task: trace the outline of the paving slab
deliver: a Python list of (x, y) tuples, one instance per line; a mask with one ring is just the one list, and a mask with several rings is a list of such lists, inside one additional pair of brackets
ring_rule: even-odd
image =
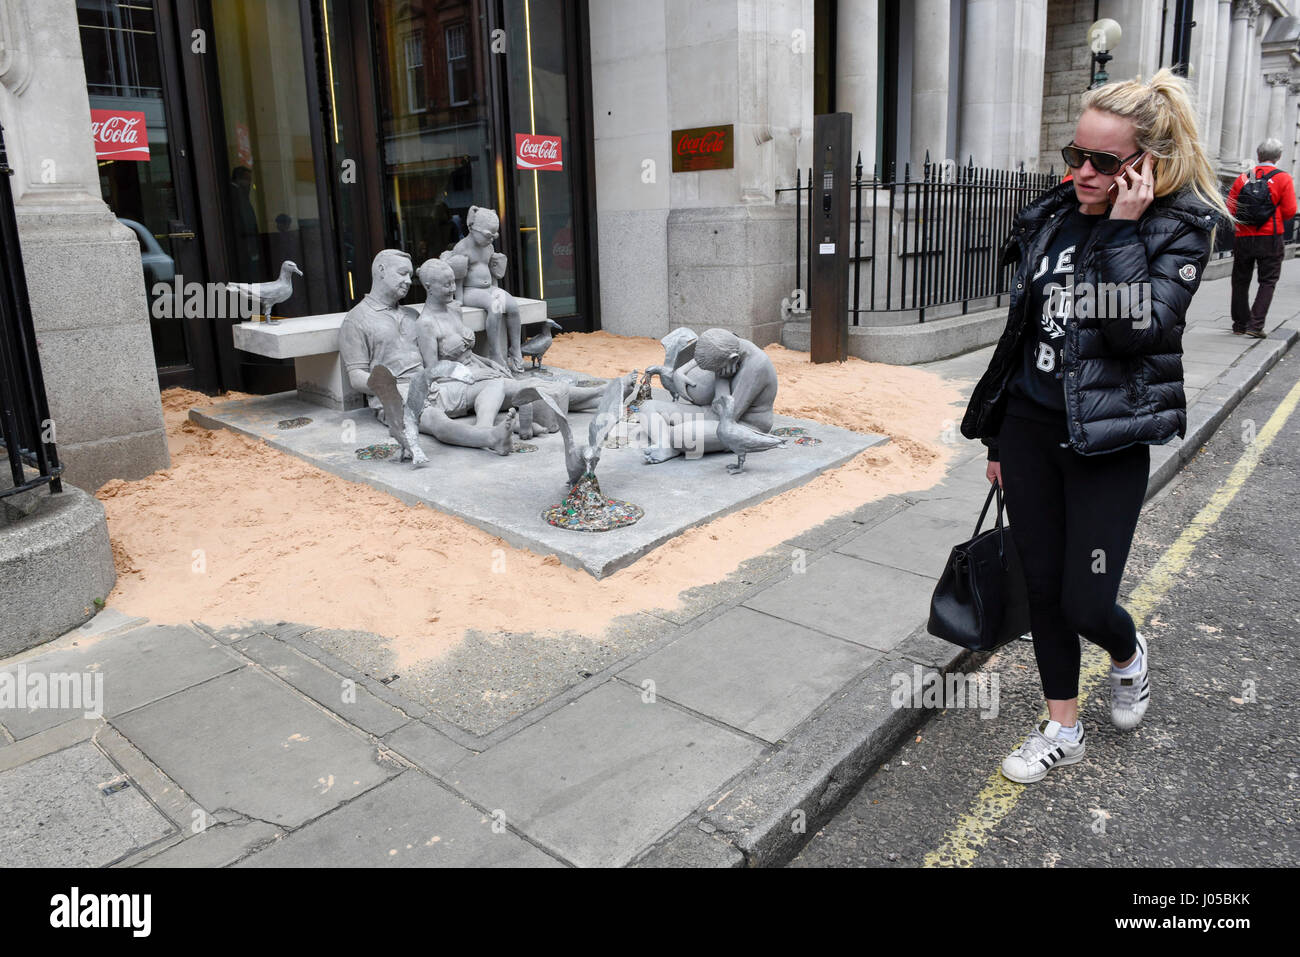
[[(524, 631), (487, 633), (471, 629), (454, 649), (437, 660), (398, 668), (387, 640), (369, 633), (319, 628), (302, 638), (372, 677), (390, 680), (386, 688), (419, 706), (438, 718), (476, 736), (488, 735), (655, 640), (672, 626), (654, 616), (638, 613), (618, 617), (599, 635), (587, 636), (574, 632), (542, 635)], [(520, 618), (521, 629), (527, 627), (526, 618)]]
[[(185, 626), (145, 626), (120, 634), (106, 636), (83, 646), (65, 647), (0, 668), (0, 674), (9, 674), (15, 682), (24, 674), (28, 683), (39, 680), (53, 686), (53, 675), (74, 675), (82, 690), (83, 706), (87, 695), (94, 696), (102, 675), (102, 713), (107, 716), (116, 715), (240, 667), (242, 663), (221, 649), (215, 641)], [(0, 721), (17, 740), (67, 721), (85, 720), (86, 707), (56, 708), (47, 706), (34, 709), (0, 709)]]
[[(367, 483), (409, 504), (421, 503), (459, 517), (519, 547), (550, 556), (599, 578), (626, 566), (687, 529), (757, 503), (803, 483), (872, 447), (889, 441), (886, 436), (861, 433), (778, 415), (774, 427), (800, 427), (821, 444), (792, 445), (749, 457), (744, 472), (733, 476), (724, 468), (735, 457), (721, 453), (691, 460), (682, 457), (654, 466), (646, 465), (636, 444), (603, 451), (597, 474), (605, 495), (641, 506), (646, 515), (636, 524), (598, 534), (553, 528), (540, 517), (543, 510), (561, 501), (567, 490), (561, 437), (557, 432), (527, 441), (536, 451), (500, 457), (482, 450), (445, 446), (426, 436), (422, 441), (431, 463), (420, 470), (394, 460), (358, 460), (355, 449), (392, 440), (370, 409), (344, 413), (303, 402), (293, 392), (276, 395), (233, 400), (190, 412), (190, 418), (206, 428), (227, 428), (248, 435), (351, 481)], [(570, 416), (575, 437), (586, 436), (593, 413), (577, 411)], [(279, 422), (300, 418), (312, 420), (305, 426), (281, 430)]]
[(256, 635), (265, 635), (282, 639), (297, 636), (312, 630), (314, 626), (283, 621), (274, 622), (268, 621), (253, 621), (234, 625), (218, 627), (199, 622), (193, 622), (200, 630), (225, 643), (234, 643)]
[(247, 855), (256, 847), (274, 840), (284, 833), (281, 829), (261, 821), (242, 820), (208, 827), (202, 833), (195, 835), (140, 862), (136, 866), (147, 868), (215, 868), (224, 867)]
[(272, 679), (248, 667), (145, 706), (113, 720), (120, 732), (208, 811), (227, 808), (244, 815), (284, 827), (296, 827), (386, 780), (399, 770), (394, 764), (379, 761), (376, 747)]
[(744, 561), (723, 581), (686, 589), (678, 595), (678, 606), (671, 608), (653, 610), (653, 616), (677, 624), (685, 624), (716, 608), (741, 600), (759, 584), (789, 570), (796, 559), (795, 549), (801, 547), (791, 542)]
[[(915, 573), (937, 581), (943, 571), (954, 546), (970, 537), (975, 521), (966, 522), (910, 510), (887, 520), (866, 533), (850, 539), (837, 546), (837, 551), (868, 561)], [(962, 503), (969, 513), (973, 495)], [(986, 526), (993, 523), (986, 517)]]
[(621, 672), (624, 680), (638, 687), (651, 680), (656, 694), (772, 743), (780, 740), (847, 681), (867, 668), (881, 653), (807, 629), (795, 624), (741, 607), (732, 609)]
[(310, 867), (333, 866), (360, 867), (560, 867), (564, 865), (498, 824), (494, 819), (416, 771), (408, 771), (337, 810), (244, 859), (237, 867)]
[(451, 772), (448, 784), (485, 808), (502, 811), (509, 823), (569, 861), (582, 866), (620, 866), (630, 861), (637, 852), (681, 820), (699, 801), (757, 758), (764, 751), (760, 743), (686, 713), (666, 702), (645, 703), (639, 690), (611, 680), (482, 754), (466, 759)]
[(890, 495), (869, 502), (845, 514), (828, 520), (799, 534), (785, 544), (808, 552), (823, 549), (846, 535), (862, 531), (864, 527), (871, 527), (897, 513), (907, 505), (905, 498), (899, 495)]
[(879, 650), (890, 651), (917, 622), (927, 619), (935, 579), (865, 561), (836, 551), (810, 564), (805, 573), (791, 576), (748, 599), (744, 605), (759, 611)]
[(262, 635), (256, 635), (236, 644), (237, 649), (289, 684), (356, 726), (379, 737), (408, 723), (409, 717), (377, 698), (351, 678), (345, 678), (306, 658), (283, 643)]
[[(101, 867), (173, 833), (176, 829), (89, 740), (0, 773), (0, 867)], [(106, 795), (104, 788), (123, 784), (127, 785)]]
[[(961, 528), (958, 538), (953, 539), (952, 544), (969, 539), (974, 531), (986, 498), (990, 484), (986, 481), (982, 487), (973, 488), (962, 494), (955, 494), (951, 497), (920, 500), (907, 510), (917, 516), (929, 516), (953, 522)], [(996, 524), (996, 499), (990, 505), (982, 527), (983, 531)], [(1010, 523), (1009, 509), (1004, 506), (1004, 523)]]
[(471, 753), (440, 732), (421, 721), (413, 721), (388, 735), (384, 740), (385, 744), (412, 763), (436, 775), (440, 775)]

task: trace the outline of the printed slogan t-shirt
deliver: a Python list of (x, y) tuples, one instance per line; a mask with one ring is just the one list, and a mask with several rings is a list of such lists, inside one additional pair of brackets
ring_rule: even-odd
[(1029, 330), (1024, 337), (1020, 368), (1014, 372), (1007, 386), (1007, 413), (1052, 422), (1065, 422), (1065, 400), (1061, 364), (1066, 324), (1073, 316), (1073, 298), (1075, 259), (1086, 243), (1094, 228), (1107, 217), (1107, 213), (1083, 214), (1076, 208), (1069, 212), (1052, 242), (1031, 273), (1031, 285), (1027, 305)]

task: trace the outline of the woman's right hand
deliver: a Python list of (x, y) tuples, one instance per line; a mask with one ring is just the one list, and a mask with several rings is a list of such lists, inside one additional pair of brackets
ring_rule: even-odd
[(1002, 487), (1002, 480), (1000, 462), (994, 461), (987, 462), (986, 476), (992, 484)]

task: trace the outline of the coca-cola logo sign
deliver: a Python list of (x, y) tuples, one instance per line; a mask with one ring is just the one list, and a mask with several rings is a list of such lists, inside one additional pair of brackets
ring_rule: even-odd
[(525, 134), (516, 134), (516, 161), (518, 169), (531, 170), (562, 170), (561, 137), (557, 135)]
[(733, 168), (734, 125), (727, 124), (716, 126), (672, 131), (672, 144), (673, 172), (682, 172)]
[(150, 156), (145, 116), (144, 112), (92, 109), (90, 114), (97, 159), (140, 161), (148, 161)]

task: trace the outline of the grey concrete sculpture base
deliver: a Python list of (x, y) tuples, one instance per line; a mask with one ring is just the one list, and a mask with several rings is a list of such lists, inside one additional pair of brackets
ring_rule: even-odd
[(0, 525), (0, 659), (53, 639), (85, 622), (96, 613), (95, 599), (105, 600), (117, 580), (103, 506), (91, 495), (65, 483), (61, 494), (47, 496), (31, 515)]
[[(430, 464), (417, 471), (391, 460), (358, 460), (356, 449), (392, 440), (369, 409), (346, 414), (304, 403), (291, 393), (229, 401), (189, 412), (192, 420), (208, 428), (225, 427), (254, 437), (336, 475), (376, 487), (410, 504), (422, 503), (465, 520), (515, 545), (542, 555), (554, 554), (567, 566), (584, 569), (598, 579), (624, 567), (685, 530), (766, 499), (796, 486), (889, 439), (776, 415), (776, 427), (799, 427), (822, 442), (773, 450), (750, 460), (744, 472), (732, 477), (725, 468), (735, 457), (722, 453), (646, 466), (636, 445), (604, 449), (599, 472), (606, 491), (643, 507), (646, 516), (634, 525), (588, 536), (548, 525), (540, 516), (543, 509), (560, 501), (566, 493), (563, 442), (557, 434), (532, 439), (536, 452), (499, 457), (478, 449), (455, 448), (424, 439)], [(574, 412), (570, 416), (575, 433), (586, 434), (592, 413)], [(313, 419), (306, 427), (282, 430), (277, 423), (302, 415)], [(345, 444), (339, 440), (345, 419), (355, 422), (355, 439)], [(585, 380), (585, 375), (554, 369), (557, 376)]]

